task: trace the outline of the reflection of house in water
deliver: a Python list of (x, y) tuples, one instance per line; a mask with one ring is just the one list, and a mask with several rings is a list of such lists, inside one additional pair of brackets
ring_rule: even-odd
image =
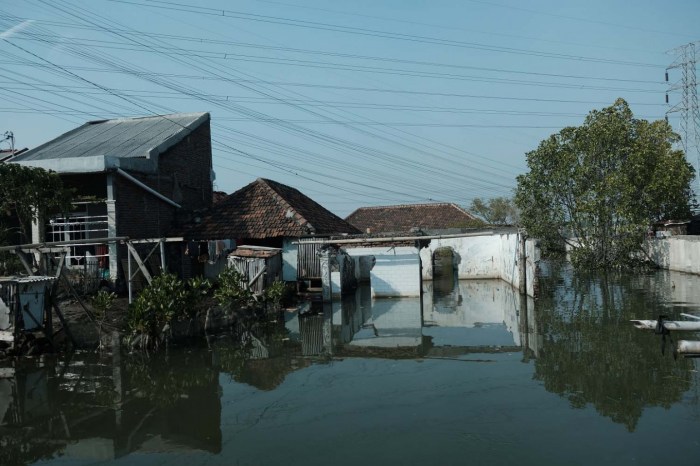
[(420, 299), (412, 298), (400, 298), (398, 299), (379, 299), (372, 302), (371, 312), (369, 317), (347, 345), (355, 347), (376, 347), (380, 348), (417, 347), (422, 344), (422, 333), (421, 304)]
[(521, 346), (521, 341), (518, 314), (522, 297), (515, 289), (505, 282), (498, 280), (460, 280), (449, 293), (432, 291), (432, 283), (426, 282), (423, 285), (426, 291), (423, 295), (425, 334), (433, 337), (433, 344), (437, 346), (451, 345), (456, 346)]
[[(520, 319), (520, 314), (527, 310), (522, 296), (512, 287), (500, 280), (464, 280), (454, 282), (453, 288), (433, 290), (433, 283), (424, 283), (423, 298), (373, 299), (367, 287), (360, 287), (355, 295), (348, 296), (332, 304), (333, 355), (400, 357), (400, 352), (384, 351), (380, 349), (405, 349), (410, 351), (404, 355), (440, 356), (448, 348), (451, 356), (481, 351), (519, 351), (522, 345), (530, 347), (537, 340), (528, 338), (533, 326), (528, 324), (528, 319)], [(320, 328), (322, 320), (319, 314), (317, 324)], [(522, 325), (527, 325), (528, 330), (523, 332)]]
[(125, 363), (104, 364), (104, 360), (80, 360), (65, 366), (54, 363), (0, 369), (0, 464), (22, 464), (57, 455), (96, 460), (116, 459), (134, 452), (203, 450), (216, 453), (221, 450), (220, 409), (218, 374), (206, 359), (187, 357), (166, 364), (162, 361)]

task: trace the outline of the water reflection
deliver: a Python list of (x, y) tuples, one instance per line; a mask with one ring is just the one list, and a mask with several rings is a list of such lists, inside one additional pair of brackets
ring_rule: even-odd
[[(256, 427), (287, 432), (290, 425), (303, 431), (307, 422), (322, 426), (316, 434), (331, 428), (342, 438), (346, 421), (351, 432), (373, 422), (372, 409), (381, 409), (383, 422), (394, 419), (403, 427), (406, 408), (432, 427), (414, 426), (424, 446), (436, 442), (445, 445), (445, 431), (456, 432), (473, 417), (472, 430), (493, 426), (495, 432), (532, 428), (532, 395), (544, 410), (543, 419), (566, 419), (573, 412), (596, 411), (605, 422), (636, 432), (646, 410), (653, 407), (693, 406), (696, 411), (687, 414), (699, 424), (695, 361), (662, 356), (656, 336), (636, 330), (627, 321), (632, 318), (653, 318), (660, 312), (673, 316), (700, 308), (700, 301), (692, 291), (700, 282), (700, 277), (662, 272), (636, 275), (575, 276), (567, 268), (548, 268), (542, 281), (539, 300), (526, 299), (500, 280), (426, 282), (421, 299), (372, 299), (368, 287), (329, 305), (309, 301), (296, 311), (265, 315), (240, 322), (226, 334), (212, 337), (200, 346), (170, 349), (155, 355), (75, 355), (67, 359), (42, 358), (0, 368), (0, 465), (27, 464), (60, 457), (92, 461), (122, 458), (136, 452), (155, 454), (187, 453), (191, 459), (222, 454), (222, 462), (237, 457), (227, 449), (227, 440), (245, 451)], [(467, 445), (478, 450), (481, 444), (462, 434), (454, 448), (457, 459)], [(361, 413), (355, 425), (346, 417), (356, 409)], [(438, 404), (441, 397), (452, 400), (449, 406)], [(507, 413), (498, 410), (509, 399)], [(569, 406), (556, 404), (563, 397)], [(449, 430), (440, 423), (451, 422)]]
[(91, 355), (79, 355), (67, 360), (45, 358), (25, 361), (12, 367), (4, 367), (0, 379), (0, 464), (8, 465), (29, 463), (58, 455), (95, 460), (117, 459), (134, 452), (195, 451), (219, 452), (221, 448), (220, 413), (221, 409), (217, 371), (212, 366), (210, 356), (203, 352), (179, 352), (171, 355), (160, 354), (150, 358), (133, 358), (123, 365), (118, 356), (111, 360), (101, 360)]
[(676, 282), (680, 290), (697, 281), (697, 277), (666, 273), (642, 273), (634, 275), (606, 274), (591, 276), (573, 274), (565, 267), (552, 269), (546, 280), (542, 281), (542, 297), (538, 303), (537, 312), (540, 333), (544, 336), (535, 365), (535, 378), (542, 381), (548, 391), (560, 394), (568, 399), (572, 407), (581, 408), (591, 403), (600, 414), (626, 426), (629, 431), (634, 431), (645, 408), (657, 406), (668, 408), (690, 389), (694, 374), (692, 361), (684, 359), (674, 361), (663, 355), (659, 347), (660, 340), (650, 333), (637, 330), (628, 321), (635, 318), (655, 318), (662, 312), (678, 319), (678, 312), (688, 308), (700, 309), (700, 302), (688, 303), (688, 293), (683, 293), (683, 302), (674, 301)]

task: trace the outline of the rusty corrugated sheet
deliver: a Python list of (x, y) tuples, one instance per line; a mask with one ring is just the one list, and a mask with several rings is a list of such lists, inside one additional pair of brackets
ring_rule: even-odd
[(320, 259), (318, 253), (322, 244), (307, 242), (317, 240), (320, 238), (299, 238), (298, 251), (297, 276), (298, 280), (319, 279), (321, 276), (321, 272)]

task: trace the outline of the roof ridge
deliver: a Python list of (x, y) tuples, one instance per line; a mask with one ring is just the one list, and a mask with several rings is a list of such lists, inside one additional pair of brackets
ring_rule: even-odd
[(452, 202), (437, 202), (433, 203), (424, 203), (404, 204), (400, 204), (377, 206), (371, 206), (359, 207), (355, 209), (354, 213), (360, 210), (368, 210), (396, 208), (411, 207), (416, 207), (439, 206), (444, 206), (451, 205), (459, 208), (459, 206)]
[(168, 117), (177, 117), (202, 116), (208, 112), (182, 112), (178, 113), (163, 114), (153, 115), (145, 115), (129, 117), (123, 117), (108, 119), (89, 120), (84, 124), (97, 124), (109, 122), (117, 122), (130, 121), (144, 119), (152, 119), (161, 118), (168, 119)]

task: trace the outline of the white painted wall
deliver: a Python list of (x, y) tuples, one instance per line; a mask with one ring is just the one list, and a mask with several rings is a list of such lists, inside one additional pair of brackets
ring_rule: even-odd
[(284, 238), (282, 252), (282, 271), (283, 281), (297, 281), (297, 268), (298, 246), (292, 242), (298, 241), (298, 238)]
[[(520, 280), (519, 252), (520, 246), (518, 233), (514, 231), (510, 233), (455, 238), (435, 239), (431, 241), (428, 247), (421, 250), (420, 255), (423, 266), (422, 271), (422, 279), (427, 280), (433, 280), (432, 259), (433, 255), (436, 250), (443, 247), (450, 247), (458, 257), (457, 271), (459, 279), (501, 279), (518, 288)], [(527, 240), (526, 245), (526, 279), (527, 293), (533, 297), (536, 272), (536, 264), (539, 259), (539, 255), (535, 240)]]
[(370, 278), (373, 297), (402, 297), (420, 296), (421, 289), (420, 258), (418, 249), (412, 246), (390, 247), (385, 245), (374, 247), (346, 247), (342, 248), (352, 257), (363, 256), (374, 256), (376, 261), (374, 266), (370, 272)]
[(675, 236), (664, 238), (655, 238), (647, 240), (647, 249), (652, 260), (662, 268), (677, 271), (696, 274), (700, 274), (700, 236), (689, 236)]

